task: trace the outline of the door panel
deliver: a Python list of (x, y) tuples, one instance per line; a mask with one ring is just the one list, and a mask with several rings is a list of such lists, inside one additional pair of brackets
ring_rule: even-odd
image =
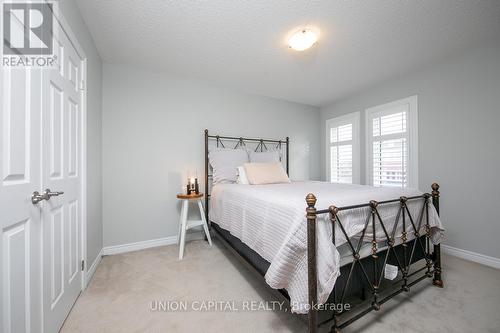
[(58, 87), (59, 86), (50, 80), (49, 84), (50, 88), (49, 95), (50, 93), (49, 110), (50, 117), (49, 130), (50, 162), (50, 175), (51, 179), (62, 179), (63, 163), (63, 135), (64, 131), (63, 122), (64, 95), (62, 89)]
[(69, 238), (68, 267), (68, 273), (69, 279), (68, 283), (70, 284), (77, 275), (80, 268), (79, 247), (79, 226), (80, 228), (79, 219), (79, 212), (78, 201), (74, 200), (68, 204), (69, 209), (69, 213), (68, 220), (69, 218), (68, 229)]
[(2, 139), (4, 151), (2, 156), (3, 164), (3, 181), (5, 185), (25, 182), (29, 182), (29, 156), (30, 149), (29, 144), (31, 123), (29, 121), (30, 114), (29, 99), (31, 74), (22, 70), (18, 70), (4, 69), (4, 84), (3, 117)]
[[(41, 332), (58, 332), (81, 290), (83, 273), (81, 269), (82, 251), (81, 231), (82, 219), (82, 138), (83, 115), (81, 83), (83, 62), (56, 19), (54, 25), (54, 49), (60, 63), (53, 69), (0, 68), (0, 280), (0, 333)], [(55, 191), (64, 191), (64, 195), (34, 204), (30, 201), (33, 191), (44, 191), (47, 187)], [(16, 29), (22, 39), (24, 29)]]
[(64, 263), (64, 223), (63, 208), (60, 206), (50, 210), (50, 239), (49, 244), (51, 252), (49, 261), (51, 269), (51, 308), (54, 308), (58, 303), (64, 292), (64, 269), (63, 271)]
[(40, 187), (40, 70), (13, 69), (0, 67), (0, 235), (0, 259), (1, 263), (0, 286), (0, 332), (39, 332), (41, 328), (41, 258), (40, 249), (41, 243), (40, 210), (30, 202), (31, 193)]
[(79, 88), (82, 74), (82, 61), (67, 36), (62, 30), (55, 34), (54, 46), (59, 55), (60, 66), (43, 72), (42, 77), (42, 87), (46, 92), (41, 95), (50, 97), (42, 100), (42, 138), (43, 156), (49, 156), (46, 159), (42, 158), (42, 179), (43, 187), (56, 191), (63, 191), (63, 195), (53, 197), (42, 205), (43, 247), (43, 266), (52, 268), (43, 272), (44, 282), (44, 328), (46, 332), (57, 332), (80, 293), (82, 284), (81, 218), (82, 214), (81, 199), (81, 154), (82, 112), (81, 114), (82, 93)]
[(79, 132), (80, 124), (79, 119), (80, 115), (79, 112), (78, 103), (74, 101), (70, 97), (69, 101), (68, 124), (69, 147), (68, 162), (68, 177), (78, 177), (78, 167), (79, 161), (78, 157), (79, 153), (78, 146), (79, 148)]
[(6, 308), (5, 327), (7, 332), (22, 332), (29, 331), (30, 320), (28, 311), (30, 300), (30, 285), (29, 266), (31, 261), (29, 247), (29, 242), (30, 238), (29, 231), (30, 219), (28, 219), (14, 224), (12, 227), (5, 229), (3, 233), (4, 271), (4, 291), (5, 289), (4, 302)]

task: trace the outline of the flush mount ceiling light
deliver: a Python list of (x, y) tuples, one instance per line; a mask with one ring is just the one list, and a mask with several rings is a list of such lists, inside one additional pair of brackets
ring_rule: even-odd
[(288, 43), (289, 47), (297, 51), (303, 51), (308, 49), (316, 43), (318, 39), (318, 35), (314, 32), (310, 30), (306, 29), (301, 30), (296, 32), (289, 38)]

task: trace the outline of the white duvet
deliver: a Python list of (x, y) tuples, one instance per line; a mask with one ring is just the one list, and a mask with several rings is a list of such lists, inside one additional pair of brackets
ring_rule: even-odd
[[(378, 188), (367, 186), (318, 182), (293, 182), (288, 184), (260, 185), (218, 184), (211, 190), (210, 219), (239, 239), (271, 264), (265, 276), (266, 282), (273, 288), (287, 290), (291, 300), (292, 311), (299, 313), (306, 313), (308, 300), (307, 267), (307, 227), (305, 213), (306, 204), (305, 198), (308, 193), (313, 193), (317, 198), (316, 209), (321, 210), (333, 205), (340, 207), (367, 203), (371, 200), (379, 201), (396, 199), (402, 196), (415, 196), (423, 194), (414, 189), (391, 188)], [(336, 280), (340, 273), (340, 256), (332, 240), (332, 230), (328, 214), (318, 215), (317, 228), (317, 240), (318, 302), (324, 304), (333, 288)], [(339, 217), (349, 237), (360, 235), (370, 211), (369, 207), (339, 212)], [(429, 223), (431, 227), (432, 243), (437, 244), (441, 240), (443, 228), (434, 207), (429, 204)], [(379, 207), (379, 212), (390, 235), (394, 221), (399, 207), (399, 203)], [(416, 224), (422, 207), (422, 200), (407, 203)], [(347, 243), (340, 230), (336, 228), (336, 246)], [(376, 227), (377, 240), (382, 240), (384, 234), (381, 227)], [(401, 220), (400, 220), (396, 237), (401, 235)], [(371, 228), (368, 228), (365, 238), (370, 236)], [(407, 217), (407, 231), (411, 231)]]

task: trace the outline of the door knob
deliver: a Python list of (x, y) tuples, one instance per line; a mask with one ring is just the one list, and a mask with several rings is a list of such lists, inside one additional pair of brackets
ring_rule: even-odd
[(60, 191), (53, 192), (49, 189), (47, 189), (42, 193), (37, 192), (39, 191), (35, 191), (32, 193), (31, 200), (33, 204), (37, 204), (42, 201), (45, 200), (50, 200), (50, 198), (54, 196), (58, 196), (64, 194), (64, 192)]
[(48, 200), (50, 198), (44, 193), (45, 194), (41, 194), (37, 191), (32, 192), (31, 201), (35, 205), (44, 200)]
[(47, 198), (47, 200), (54, 196), (58, 196), (64, 194), (64, 192), (60, 191), (52, 192), (50, 189), (46, 189), (44, 192), (44, 194)]

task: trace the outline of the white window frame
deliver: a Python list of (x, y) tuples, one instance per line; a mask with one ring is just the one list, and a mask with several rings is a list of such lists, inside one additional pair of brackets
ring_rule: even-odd
[(404, 105), (408, 105), (407, 128), (405, 137), (408, 143), (408, 187), (418, 189), (418, 99), (417, 95), (408, 97), (399, 100), (365, 109), (365, 124), (366, 130), (365, 134), (366, 142), (366, 180), (368, 185), (373, 186), (373, 118), (386, 115), (387, 114), (391, 114), (390, 109)]
[(332, 127), (336, 127), (352, 123), (352, 140), (346, 142), (351, 142), (352, 146), (352, 157), (353, 161), (352, 180), (352, 184), (360, 184), (360, 179), (361, 169), (360, 164), (361, 160), (360, 155), (360, 112), (354, 112), (326, 120), (326, 179), (331, 183), (331, 157), (330, 153), (331, 141), (330, 136)]

